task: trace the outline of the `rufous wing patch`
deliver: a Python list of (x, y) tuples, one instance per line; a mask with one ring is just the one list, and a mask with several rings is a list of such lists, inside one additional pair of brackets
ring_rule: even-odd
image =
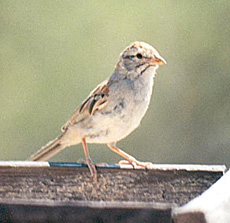
[(86, 119), (88, 116), (93, 115), (96, 111), (100, 110), (106, 106), (109, 92), (109, 86), (108, 79), (100, 84), (91, 92), (87, 98), (77, 109), (73, 114), (71, 118), (62, 126), (62, 131), (66, 131), (70, 125), (73, 125), (77, 123), (82, 120)]

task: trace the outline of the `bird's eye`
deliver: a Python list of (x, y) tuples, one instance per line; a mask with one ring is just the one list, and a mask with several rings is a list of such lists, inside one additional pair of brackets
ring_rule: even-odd
[(142, 59), (143, 55), (142, 57), (142, 54), (139, 53), (135, 56), (139, 59)]

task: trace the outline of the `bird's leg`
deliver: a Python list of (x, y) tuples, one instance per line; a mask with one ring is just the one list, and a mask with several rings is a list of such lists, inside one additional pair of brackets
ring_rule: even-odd
[(107, 145), (112, 151), (116, 153), (122, 157), (126, 159), (127, 160), (123, 160), (118, 163), (121, 164), (131, 164), (133, 167), (134, 169), (136, 166), (140, 166), (146, 168), (147, 168), (153, 163), (147, 162), (143, 162), (139, 161), (132, 156), (123, 151), (117, 147), (116, 148), (115, 143), (109, 143), (111, 144), (107, 144)]
[(85, 138), (84, 137), (81, 141), (83, 146), (86, 162), (86, 164), (87, 164), (90, 171), (91, 175), (92, 176), (95, 183), (97, 183), (97, 172), (94, 164), (93, 164), (91, 159), (89, 155), (89, 152), (87, 144)]

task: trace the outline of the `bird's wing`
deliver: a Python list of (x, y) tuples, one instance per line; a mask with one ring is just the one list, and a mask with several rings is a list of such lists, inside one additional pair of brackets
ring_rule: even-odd
[(66, 131), (67, 130), (69, 126), (73, 125), (83, 120), (92, 115), (97, 111), (100, 110), (106, 106), (108, 98), (109, 88), (109, 84), (108, 79), (100, 84), (91, 92), (87, 98), (76, 110), (73, 114), (71, 118), (62, 126), (62, 131)]

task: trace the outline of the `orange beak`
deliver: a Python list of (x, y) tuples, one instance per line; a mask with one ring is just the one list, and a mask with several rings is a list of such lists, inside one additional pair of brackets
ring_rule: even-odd
[(154, 55), (151, 59), (150, 58), (148, 62), (149, 64), (154, 66), (155, 65), (163, 65), (167, 64), (166, 60), (163, 58), (158, 54), (156, 55)]
[(155, 56), (157, 55), (154, 55), (153, 62), (154, 64), (163, 65), (167, 64), (166, 60), (162, 57), (159, 55)]

